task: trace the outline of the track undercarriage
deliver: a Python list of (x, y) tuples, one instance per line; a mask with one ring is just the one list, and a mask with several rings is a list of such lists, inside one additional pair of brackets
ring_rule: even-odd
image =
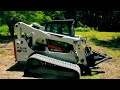
[(55, 78), (59, 79), (57, 78), (61, 79), (62, 78), (67, 79), (71, 78), (72, 79), (79, 79), (80, 73), (80, 69), (78, 65), (66, 62), (59, 60), (57, 60), (53, 58), (49, 57), (39, 54), (35, 54), (31, 56), (28, 60), (26, 64), (25, 70), (24, 72), (24, 76), (40, 77), (41, 78)]

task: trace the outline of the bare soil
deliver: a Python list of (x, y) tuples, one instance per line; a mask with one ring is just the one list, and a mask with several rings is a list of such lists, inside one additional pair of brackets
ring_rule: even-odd
[(23, 68), (24, 68), (23, 64), (17, 64), (17, 62), (15, 62), (14, 53), (13, 42), (11, 42), (4, 44), (0, 44), (0, 79), (35, 79), (37, 78), (27, 77), (23, 77)]

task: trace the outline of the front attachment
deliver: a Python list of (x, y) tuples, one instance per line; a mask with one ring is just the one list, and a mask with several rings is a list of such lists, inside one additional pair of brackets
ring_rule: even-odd
[(87, 57), (86, 56), (87, 64), (88, 67), (93, 67), (109, 59), (111, 59), (113, 58), (109, 56), (105, 54), (104, 54), (94, 51), (91, 50), (91, 47), (86, 47), (85, 50)]
[(111, 59), (113, 58), (109, 56), (105, 54), (104, 54), (94, 51), (93, 52), (95, 63), (95, 65), (97, 65), (109, 59)]
[(34, 77), (48, 79), (79, 79), (80, 77), (80, 69), (78, 65), (67, 62), (62, 61), (49, 57), (39, 54), (35, 54), (30, 57), (29, 58), (27, 61), (26, 66), (24, 72), (24, 76), (30, 77)]

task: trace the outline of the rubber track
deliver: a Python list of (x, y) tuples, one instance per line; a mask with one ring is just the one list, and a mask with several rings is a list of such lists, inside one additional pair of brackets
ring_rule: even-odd
[(80, 71), (80, 67), (76, 64), (74, 64), (67, 62), (55, 59), (44, 55), (39, 54), (35, 54), (29, 57), (29, 59), (30, 59), (34, 58), (39, 60), (45, 62), (55, 65), (66, 68), (71, 69), (75, 71), (80, 75), (81, 75)]

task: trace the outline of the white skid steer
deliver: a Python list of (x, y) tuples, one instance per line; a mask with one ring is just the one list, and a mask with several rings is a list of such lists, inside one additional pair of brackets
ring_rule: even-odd
[(16, 61), (19, 62), (26, 62), (24, 70), (24, 76), (36, 77), (45, 78), (70, 79), (80, 79), (80, 77), (83, 72), (91, 74), (90, 67), (93, 67), (102, 62), (111, 58), (106, 55), (102, 54), (92, 51), (91, 47), (87, 45), (86, 44), (86, 39), (82, 36), (76, 36), (75, 33), (73, 25), (74, 24), (74, 20), (72, 19), (68, 19), (64, 20), (53, 20), (45, 23), (45, 26), (41, 26), (37, 24), (29, 24), (31, 25), (21, 22), (19, 22), (15, 24), (15, 30), (17, 35), (17, 39), (14, 42), (14, 46)]

